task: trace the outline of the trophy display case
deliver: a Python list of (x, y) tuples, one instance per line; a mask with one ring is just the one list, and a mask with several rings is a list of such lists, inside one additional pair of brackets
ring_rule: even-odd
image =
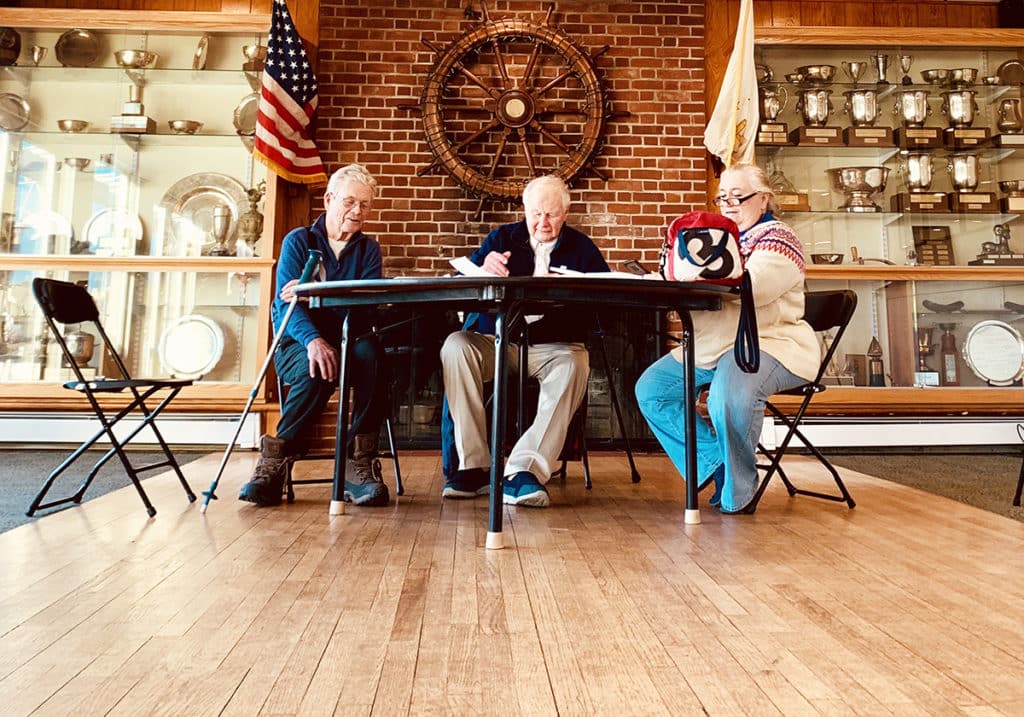
[[(756, 145), (757, 162), (771, 174), (771, 185), (781, 196), (782, 219), (795, 228), (809, 257), (808, 284), (811, 289), (852, 288), (859, 294), (858, 312), (844, 338), (832, 383), (843, 388), (829, 392), (832, 408), (873, 414), (881, 410), (914, 413), (1004, 413), (1020, 405), (1024, 372), (1024, 208), (1024, 128), (1020, 105), (1024, 95), (1023, 30), (963, 31), (963, 44), (951, 46), (948, 31), (915, 29), (864, 34), (857, 28), (830, 28), (811, 33), (804, 28), (767, 28), (758, 31), (756, 53), (762, 111), (771, 110), (770, 122), (791, 128), (785, 143), (776, 135)], [(808, 141), (809, 132), (830, 127), (829, 141)], [(765, 98), (798, 97), (796, 102), (766, 104)], [(880, 38), (865, 45), (861, 37)], [(798, 205), (791, 196), (807, 198)]]
[[(184, 391), (178, 406), (217, 409), (245, 399), (266, 351), (273, 276), (271, 250), (262, 246), (260, 202), (266, 170), (250, 156), (268, 16), (134, 11), (87, 12), (64, 10), (40, 14), (31, 26), (16, 25), (22, 49), (14, 64), (0, 67), (0, 259), (0, 407), (57, 406), (66, 399), (60, 385), (70, 374), (50, 341), (31, 293), (31, 278), (41, 276), (85, 283), (103, 312), (102, 321), (138, 375), (203, 375), (203, 380)], [(103, 357), (89, 355), (93, 341), (67, 327), (74, 346), (81, 349), (82, 366), (104, 375)]]

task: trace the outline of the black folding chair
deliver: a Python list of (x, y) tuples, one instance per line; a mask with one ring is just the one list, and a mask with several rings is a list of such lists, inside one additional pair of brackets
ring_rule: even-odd
[[(788, 416), (770, 401), (766, 402), (766, 407), (770, 414), (786, 426), (786, 435), (774, 451), (759, 443), (758, 448), (771, 462), (757, 466), (766, 470), (751, 505), (752, 510), (756, 506), (772, 477), (778, 472), (790, 495), (805, 495), (833, 501), (846, 502), (850, 509), (855, 508), (855, 503), (834, 466), (806, 437), (799, 426), (814, 396), (824, 391), (827, 387), (821, 382), (824, 374), (856, 309), (858, 295), (850, 290), (808, 292), (805, 296), (804, 320), (817, 332), (834, 331), (833, 337), (825, 352), (814, 380), (792, 389), (781, 394), (803, 397), (793, 416)], [(838, 495), (795, 488), (780, 465), (794, 437), (799, 438), (805, 447), (831, 475), (840, 491)]]
[[(36, 511), (67, 503), (80, 503), (87, 489), (103, 465), (116, 454), (139, 494), (150, 517), (157, 514), (139, 480), (140, 473), (164, 467), (172, 467), (192, 503), (196, 499), (169, 447), (157, 428), (155, 420), (184, 387), (192, 384), (194, 379), (134, 379), (108, 337), (99, 319), (99, 312), (93, 299), (84, 287), (67, 282), (35, 277), (32, 285), (34, 294), (52, 333), (61, 348), (66, 364), (75, 374), (76, 380), (65, 383), (63, 387), (85, 395), (101, 425), (100, 430), (87, 440), (51, 473), (26, 513), (31, 517)], [(118, 378), (95, 377), (87, 378), (69, 347), (59, 324), (82, 324), (91, 323), (100, 341), (100, 365), (104, 367), (111, 365), (121, 374)], [(76, 492), (69, 497), (45, 503), (41, 502), (58, 477), (103, 436), (109, 439), (111, 447), (95, 464)], [(165, 457), (163, 461), (137, 467), (133, 466), (126, 453), (125, 446), (146, 427), (151, 429)], [(100, 394), (118, 394), (129, 391), (132, 397), (125, 407), (104, 409), (99, 400)], [(142, 417), (142, 421), (122, 439), (115, 434), (114, 428), (122, 419)], [(145, 402), (162, 389), (168, 391), (154, 410), (150, 410)]]

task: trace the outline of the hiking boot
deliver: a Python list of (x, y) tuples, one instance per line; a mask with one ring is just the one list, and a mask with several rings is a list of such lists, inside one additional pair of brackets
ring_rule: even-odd
[(457, 470), (453, 476), (445, 481), (442, 496), (446, 498), (462, 499), (473, 498), (490, 493), (490, 479), (487, 471), (481, 468)]
[(283, 489), (292, 458), (289, 454), (286, 441), (267, 435), (261, 437), (260, 457), (250, 481), (242, 487), (238, 499), (262, 506), (272, 506), (281, 504)]
[(357, 505), (378, 506), (388, 505), (389, 499), (389, 491), (382, 478), (380, 461), (377, 456), (378, 446), (378, 434), (359, 434), (354, 437), (352, 458), (346, 461), (346, 479), (344, 485), (344, 499)]
[(547, 507), (550, 503), (549, 495), (544, 485), (540, 483), (532, 473), (525, 471), (521, 471), (510, 477), (506, 477), (503, 483), (503, 504), (518, 505), (536, 507)]

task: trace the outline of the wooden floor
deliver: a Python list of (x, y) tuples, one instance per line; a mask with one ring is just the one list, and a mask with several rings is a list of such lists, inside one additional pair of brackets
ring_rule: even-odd
[[(255, 457), (246, 451), (233, 456), (216, 501), (205, 516), (188, 504), (175, 480), (159, 475), (146, 483), (159, 515), (150, 520), (130, 487), (0, 535), (0, 714), (11, 715), (502, 714), (561, 715), (1023, 715), (1024, 707), (1024, 524), (893, 483), (846, 472), (858, 508), (788, 495), (774, 483), (755, 516), (723, 516), (705, 507), (701, 526), (683, 526), (682, 486), (664, 457), (640, 457), (641, 484), (629, 483), (623, 456), (605, 455), (593, 458), (594, 490), (584, 492), (578, 463), (565, 484), (553, 487), (551, 509), (507, 509), (505, 551), (485, 551), (486, 500), (441, 502), (437, 454), (403, 454), (407, 494), (388, 508), (350, 508), (345, 516), (329, 518), (327, 487), (305, 487), (294, 505), (262, 510), (234, 499)], [(185, 467), (195, 491), (207, 488), (220, 456), (208, 456)], [(788, 459), (794, 477), (813, 475), (809, 462)]]

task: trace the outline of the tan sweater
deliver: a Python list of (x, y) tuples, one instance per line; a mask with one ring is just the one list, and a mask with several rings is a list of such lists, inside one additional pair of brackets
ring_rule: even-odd
[[(750, 274), (756, 310), (760, 351), (771, 355), (793, 373), (808, 380), (815, 378), (821, 359), (821, 347), (812, 329), (803, 321), (805, 266), (802, 244), (792, 229), (780, 221), (772, 219), (755, 225), (741, 236), (740, 250), (745, 259), (745, 267)], [(739, 300), (725, 299), (721, 311), (693, 313), (696, 366), (703, 368), (713, 368), (722, 356), (733, 349), (739, 318)], [(675, 359), (682, 361), (682, 347), (673, 350)]]

